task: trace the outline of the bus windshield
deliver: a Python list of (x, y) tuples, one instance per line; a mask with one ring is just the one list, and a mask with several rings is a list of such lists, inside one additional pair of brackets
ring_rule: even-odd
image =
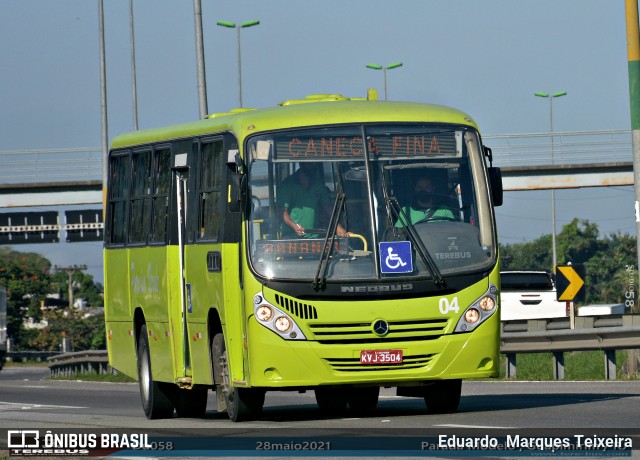
[(281, 131), (249, 137), (246, 146), (251, 207), (248, 220), (248, 249), (252, 270), (263, 279), (306, 281), (320, 283), (431, 278), (440, 283), (448, 276), (486, 269), (494, 262), (497, 253), (485, 167), (479, 135), (471, 127), (446, 124), (402, 124), (392, 123), (322, 127)]

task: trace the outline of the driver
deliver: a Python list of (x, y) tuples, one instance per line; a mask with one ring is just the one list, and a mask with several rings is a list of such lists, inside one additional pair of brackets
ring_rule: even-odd
[[(317, 233), (313, 233), (320, 221), (320, 216), (329, 216), (331, 212), (330, 192), (321, 179), (322, 164), (302, 162), (296, 172), (282, 182), (279, 192), (279, 205), (282, 210), (283, 230), (283, 235), (289, 235), (294, 234), (301, 237), (318, 237)], [(339, 223), (335, 232), (341, 237), (346, 236), (346, 231)]]
[(406, 219), (409, 218), (412, 224), (424, 221), (434, 221), (455, 220), (455, 215), (451, 209), (437, 204), (434, 199), (433, 186), (433, 180), (429, 177), (422, 177), (417, 179), (413, 191), (412, 205), (403, 207), (399, 218), (395, 225), (396, 228), (403, 228), (407, 224)]

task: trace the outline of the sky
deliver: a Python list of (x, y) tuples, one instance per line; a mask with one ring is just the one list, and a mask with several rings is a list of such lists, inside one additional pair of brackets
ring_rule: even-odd
[[(347, 0), (201, 0), (209, 112), (223, 112), (238, 106), (236, 30), (215, 26), (220, 19), (240, 23), (258, 18), (260, 25), (242, 30), (242, 73), (244, 106), (269, 107), (281, 101), (317, 93), (334, 93), (362, 97), (373, 86), (383, 95), (383, 72), (365, 68), (370, 63), (385, 65), (400, 61), (404, 66), (387, 71), (389, 99), (450, 105), (473, 115), (484, 136), (549, 132), (548, 101), (533, 96), (534, 92), (568, 92), (554, 102), (554, 132), (630, 129), (630, 120), (624, 0)], [(101, 147), (101, 128), (98, 0), (0, 0), (0, 150)], [(194, 120), (199, 117), (196, 69), (194, 13), (192, 0), (134, 0), (136, 68), (139, 128), (149, 128)], [(109, 139), (133, 128), (128, 0), (104, 0)], [(577, 217), (597, 224), (603, 236), (616, 232), (635, 234), (634, 198), (632, 186), (556, 191), (556, 229)], [(506, 192), (503, 206), (496, 209), (499, 241), (508, 244), (529, 241), (551, 232), (550, 191)], [(101, 242), (15, 246), (15, 250), (39, 252), (56, 265), (86, 264), (98, 282), (102, 277)]]

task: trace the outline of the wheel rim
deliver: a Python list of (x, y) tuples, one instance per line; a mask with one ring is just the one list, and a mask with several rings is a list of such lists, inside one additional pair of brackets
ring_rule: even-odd
[(145, 405), (147, 405), (149, 400), (150, 392), (150, 368), (148, 356), (147, 349), (144, 342), (140, 350), (141, 354), (139, 378), (141, 391), (144, 401)]

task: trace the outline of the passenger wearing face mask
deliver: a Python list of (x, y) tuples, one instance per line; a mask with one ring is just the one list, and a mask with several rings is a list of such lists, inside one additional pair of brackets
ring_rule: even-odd
[(396, 228), (402, 228), (406, 226), (406, 218), (409, 218), (412, 224), (429, 221), (449, 221), (456, 220), (454, 213), (450, 208), (439, 206), (434, 200), (433, 182), (430, 178), (424, 177), (417, 180), (413, 190), (413, 196), (411, 205), (403, 207), (401, 215), (395, 225)]

